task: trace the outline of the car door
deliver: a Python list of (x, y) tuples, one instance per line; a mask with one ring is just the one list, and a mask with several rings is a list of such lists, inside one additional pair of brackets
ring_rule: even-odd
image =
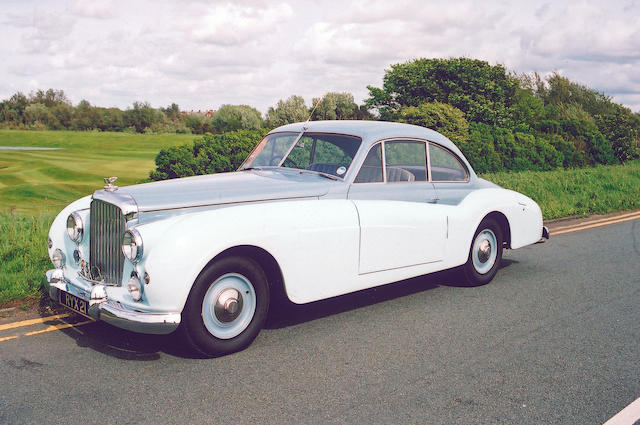
[(425, 141), (400, 139), (381, 142), (373, 146), (370, 150), (349, 190), (348, 198), (352, 200), (358, 211), (360, 227), (360, 242), (359, 273), (364, 274), (413, 266), (442, 260), (446, 242), (447, 226), (446, 208), (434, 204), (436, 193), (427, 173), (426, 146)]

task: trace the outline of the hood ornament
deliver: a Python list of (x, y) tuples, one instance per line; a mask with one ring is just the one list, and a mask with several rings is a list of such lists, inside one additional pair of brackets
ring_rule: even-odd
[(104, 179), (105, 184), (104, 189), (105, 190), (109, 192), (113, 192), (115, 191), (119, 188), (113, 184), (117, 179), (117, 177), (109, 177)]

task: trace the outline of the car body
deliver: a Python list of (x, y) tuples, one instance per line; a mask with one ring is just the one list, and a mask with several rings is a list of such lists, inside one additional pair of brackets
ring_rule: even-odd
[(458, 148), (443, 135), (422, 127), (398, 123), (369, 121), (315, 121), (285, 125), (269, 132), (237, 172), (191, 177), (118, 188), (110, 178), (104, 188), (67, 206), (54, 220), (49, 235), (49, 254), (56, 268), (46, 272), (50, 297), (71, 309), (122, 328), (145, 333), (167, 334), (179, 328), (187, 344), (204, 354), (217, 355), (236, 351), (250, 345), (265, 321), (272, 292), (281, 290), (294, 303), (307, 303), (442, 270), (460, 267), (461, 278), (473, 285), (488, 283), (497, 272), (503, 248), (517, 249), (548, 237), (538, 205), (532, 199), (479, 178)]

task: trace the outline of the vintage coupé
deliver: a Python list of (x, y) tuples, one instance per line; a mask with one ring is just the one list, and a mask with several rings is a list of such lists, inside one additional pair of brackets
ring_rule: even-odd
[(111, 177), (104, 188), (67, 206), (56, 218), (49, 233), (49, 254), (55, 268), (46, 273), (51, 298), (79, 313), (135, 332), (163, 334), (179, 330), (187, 345), (205, 355), (220, 355), (243, 349), (251, 343), (264, 325), (273, 291), (282, 291), (293, 303), (307, 303), (446, 269), (459, 268), (461, 278), (471, 285), (487, 284), (496, 275), (504, 248), (516, 249), (548, 237), (539, 206), (530, 198), (477, 177), (467, 160), (452, 142), (433, 130), (406, 124), (366, 121), (315, 121), (285, 125), (268, 133), (236, 172), (191, 177), (118, 188)]

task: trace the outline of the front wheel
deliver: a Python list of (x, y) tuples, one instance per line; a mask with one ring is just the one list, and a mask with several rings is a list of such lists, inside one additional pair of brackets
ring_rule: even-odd
[(503, 248), (503, 238), (501, 229), (497, 222), (491, 218), (485, 218), (478, 227), (473, 238), (467, 262), (463, 267), (464, 278), (469, 285), (476, 286), (487, 284), (494, 278), (497, 272), (501, 261)]
[(228, 257), (216, 261), (203, 271), (196, 281), (188, 298), (183, 313), (182, 332), (189, 346), (202, 354), (216, 356), (227, 354), (244, 349), (253, 341), (262, 328), (266, 319), (269, 305), (269, 289), (266, 277), (261, 267), (251, 259), (240, 257)]

